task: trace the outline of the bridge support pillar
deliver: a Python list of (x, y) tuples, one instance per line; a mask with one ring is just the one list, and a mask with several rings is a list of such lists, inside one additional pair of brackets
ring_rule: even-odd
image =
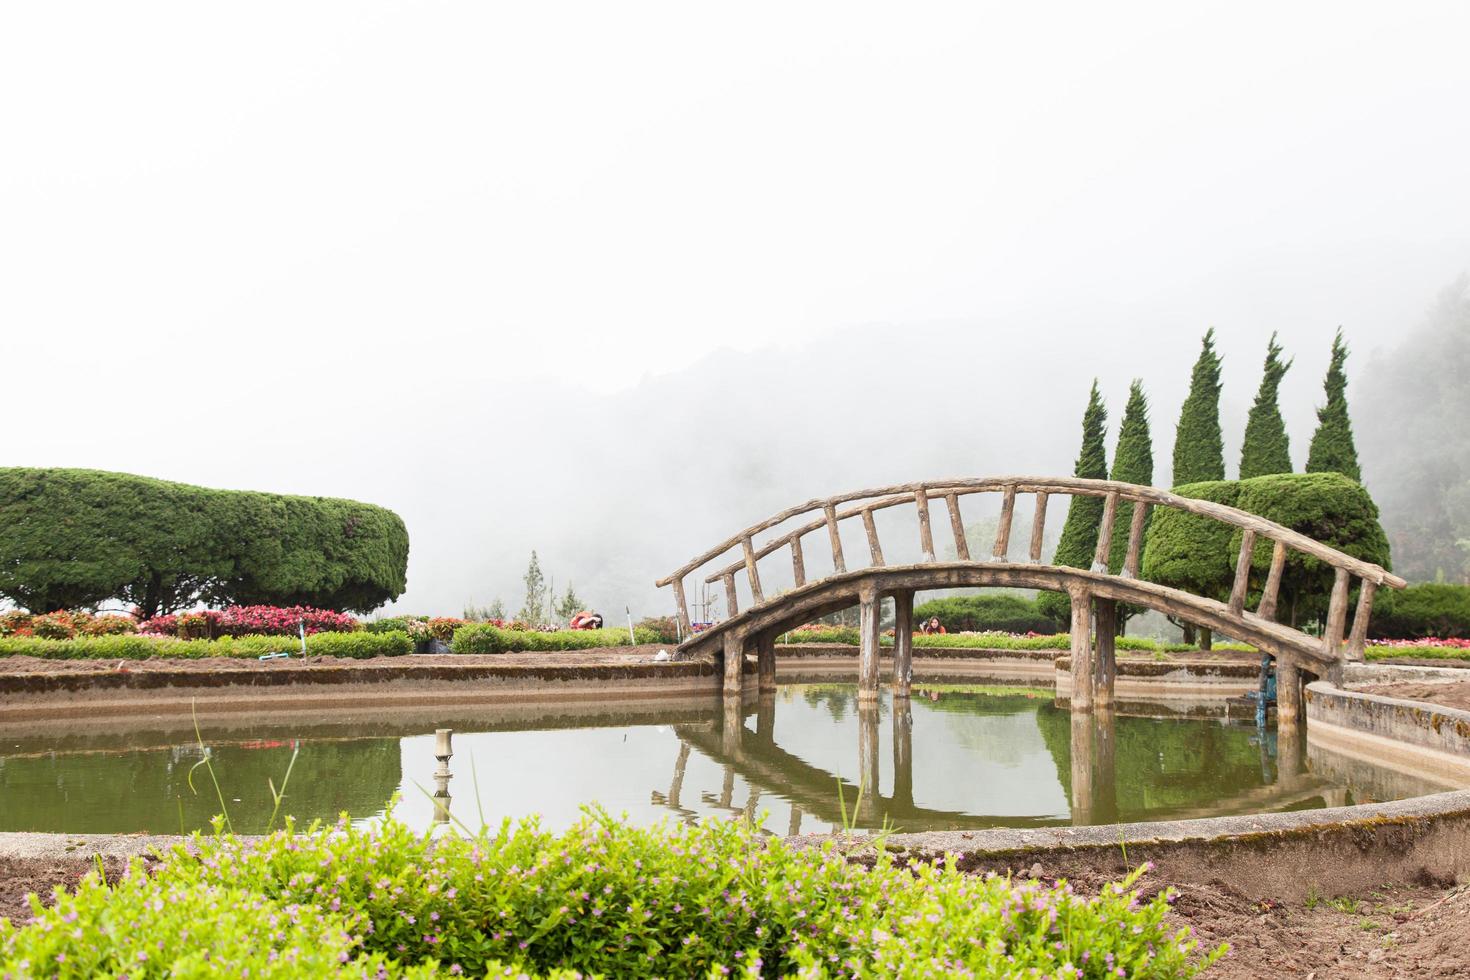
[(858, 704), (858, 738), (860, 785), (861, 800), (853, 803), (854, 813), (863, 826), (871, 828), (876, 825), (877, 803), (879, 796), (880, 765), (879, 756), (879, 711), (877, 703), (873, 701)]
[(775, 634), (763, 633), (757, 639), (758, 679), (758, 689), (761, 694), (773, 694), (776, 689)]
[(869, 586), (860, 591), (860, 638), (858, 692), (859, 701), (876, 701), (878, 697), (879, 673), (880, 629), (881, 597), (876, 588)]
[(910, 696), (912, 676), (913, 628), (912, 618), (914, 595), (912, 591), (905, 590), (894, 593), (895, 620), (895, 634), (892, 691), (895, 698), (906, 698)]
[(1093, 661), (1092, 606), (1091, 595), (1082, 589), (1070, 593), (1071, 619), (1070, 637), (1071, 689), (1070, 707), (1073, 712), (1089, 712), (1093, 709), (1095, 676)]
[(1094, 606), (1095, 660), (1094, 665), (1095, 691), (1094, 704), (1100, 708), (1113, 705), (1116, 674), (1115, 642), (1117, 629), (1117, 602), (1111, 599), (1096, 599)]
[(1302, 689), (1300, 671), (1296, 664), (1277, 658), (1277, 719), (1278, 727), (1285, 725), (1298, 725), (1301, 715)]
[(900, 702), (893, 705), (892, 718), (894, 781), (892, 796), (894, 803), (901, 807), (913, 805), (912, 742), (912, 709), (909, 703)]
[(745, 638), (738, 629), (732, 629), (725, 632), (722, 639), (724, 666), (723, 693), (727, 696), (739, 696), (742, 692), (742, 680), (744, 661)]

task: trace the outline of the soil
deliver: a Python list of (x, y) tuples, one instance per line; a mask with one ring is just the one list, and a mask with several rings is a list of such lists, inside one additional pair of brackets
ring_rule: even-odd
[(1470, 711), (1470, 680), (1462, 681), (1457, 680), (1446, 682), (1400, 682), (1385, 684), (1355, 686), (1354, 690), (1364, 693), (1396, 698), (1429, 702), (1446, 707)]
[[(1265, 976), (1302, 977), (1425, 978), (1470, 976), (1470, 885), (1452, 888), (1430, 885), (1383, 889), (1366, 895), (1294, 904), (1250, 900), (1219, 881), (1206, 884), (1176, 884), (1177, 897), (1169, 920), (1190, 927), (1204, 950), (1228, 942), (1231, 951), (1204, 976), (1221, 980), (1252, 980)], [(55, 885), (71, 887), (96, 864), (91, 860), (64, 858), (33, 859), (0, 857), (0, 917), (22, 925), (31, 916), (27, 895), (33, 892), (49, 897)], [(1108, 880), (1100, 876), (1071, 879), (1080, 892), (1094, 893)], [(109, 880), (123, 872), (123, 859), (111, 858), (104, 862)], [(1144, 879), (1144, 896), (1151, 897), (1166, 883)], [(1055, 879), (1042, 868), (1039, 875), (1047, 883)]]

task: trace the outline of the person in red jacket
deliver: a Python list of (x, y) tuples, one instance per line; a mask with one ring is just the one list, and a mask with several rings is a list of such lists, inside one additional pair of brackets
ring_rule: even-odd
[(925, 635), (942, 634), (948, 633), (942, 625), (937, 617), (932, 617), (922, 625), (922, 631)]

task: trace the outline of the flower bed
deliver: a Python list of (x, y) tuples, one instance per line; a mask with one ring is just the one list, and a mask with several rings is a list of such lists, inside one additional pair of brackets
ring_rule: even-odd
[(1067, 886), (960, 873), (952, 862), (900, 867), (881, 851), (871, 868), (849, 861), (837, 843), (803, 851), (761, 838), (743, 821), (637, 830), (593, 810), (564, 836), (543, 832), (533, 820), (466, 838), (420, 836), (391, 818), (373, 832), (348, 824), (298, 835), (289, 829), (251, 844), (228, 836), (200, 839), (196, 856), (177, 847), (153, 878), (134, 865), (127, 880), (110, 890), (94, 878), (49, 908), (33, 900), (35, 919), (19, 928), (0, 923), (0, 974), (118, 974), (273, 976), (723, 976), (1014, 976), (1182, 978), (1196, 975), (1225, 950), (1201, 953), (1188, 931), (1167, 928), (1168, 891), (1144, 901), (1135, 890), (1138, 873), (1087, 898)]
[(635, 630), (631, 641), (628, 629), (610, 628), (591, 630), (531, 631), (503, 628), (490, 623), (479, 623), (462, 626), (453, 633), (452, 649), (454, 653), (487, 654), (527, 651), (561, 651), (642, 644), (661, 643), (658, 632), (642, 627)]
[[(53, 640), (32, 636), (0, 637), (0, 656), (21, 655), (53, 659), (105, 659), (134, 660), (155, 657), (193, 658), (216, 657), (255, 657), (274, 652), (287, 652), (294, 656), (300, 652), (300, 640), (290, 637), (268, 636), (226, 637), (214, 640), (189, 640), (143, 635), (126, 635)], [(308, 636), (306, 646), (308, 655), (364, 658), (410, 654), (415, 645), (406, 634), (394, 632), (380, 634), (323, 632)]]

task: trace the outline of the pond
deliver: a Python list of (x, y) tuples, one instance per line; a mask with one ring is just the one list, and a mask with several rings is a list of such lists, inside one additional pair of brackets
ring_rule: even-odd
[[(793, 684), (725, 710), (715, 699), (633, 702), (614, 708), (576, 705), (343, 710), (282, 718), (234, 714), (200, 719), (203, 749), (188, 718), (136, 718), (123, 722), (70, 721), (0, 730), (0, 831), (177, 833), (205, 827), (221, 806), (208, 770), (196, 765), (207, 753), (235, 831), (263, 831), (272, 810), (271, 780), (277, 787), (296, 753), (282, 811), (304, 822), (347, 814), (357, 822), (379, 821), (396, 794), (398, 817), (425, 829), (450, 818), (469, 827), (539, 813), (546, 828), (564, 828), (593, 801), (638, 823), (746, 815), (774, 834), (821, 832), (850, 825), (904, 831), (1095, 824), (1311, 808), (1409, 796), (1450, 788), (1277, 736), (1274, 726), (1258, 727), (1248, 708), (1217, 704), (1214, 717), (1156, 717), (1176, 710), (1133, 705), (1074, 718), (1045, 691), (940, 685), (917, 689), (912, 701), (860, 706), (852, 685)], [(436, 779), (435, 728), (454, 729), (450, 780)]]

